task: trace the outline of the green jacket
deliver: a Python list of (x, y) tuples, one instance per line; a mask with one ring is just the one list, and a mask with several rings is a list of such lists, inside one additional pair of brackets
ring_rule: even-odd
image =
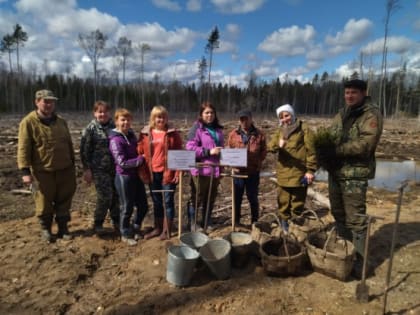
[[(332, 171), (333, 175), (345, 179), (374, 179), (376, 166), (375, 155), (375, 151), (383, 129), (383, 119), (378, 107), (371, 103), (370, 97), (366, 97), (364, 104), (359, 108), (350, 116), (346, 114), (346, 108), (341, 109), (338, 114), (334, 117), (331, 128), (334, 133), (338, 136), (338, 143), (336, 149), (337, 159), (340, 165), (337, 169)], [(351, 126), (347, 131), (342, 126), (346, 124), (346, 120), (350, 121)]]
[(294, 187), (303, 186), (300, 182), (305, 173), (315, 173), (317, 167), (313, 137), (313, 134), (305, 122), (298, 120), (298, 126), (290, 135), (285, 146), (282, 148), (279, 147), (279, 141), (283, 134), (281, 128), (277, 130), (270, 140), (268, 147), (268, 152), (274, 152), (278, 154), (278, 161), (276, 169), (277, 175), (277, 181), (280, 186), (287, 187)]
[(65, 169), (74, 165), (74, 152), (70, 133), (66, 121), (59, 116), (49, 125), (42, 123), (35, 110), (23, 118), (19, 126), (18, 143), (17, 161), (19, 169), (26, 169), (30, 168), (36, 171), (53, 171)]

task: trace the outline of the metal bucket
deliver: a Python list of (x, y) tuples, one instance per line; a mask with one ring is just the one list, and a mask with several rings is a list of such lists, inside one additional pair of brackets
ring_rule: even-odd
[(180, 241), (183, 245), (188, 246), (194, 249), (198, 250), (204, 245), (208, 242), (209, 238), (207, 235), (201, 232), (187, 232), (189, 233), (185, 233), (180, 236)]
[(189, 284), (193, 275), (196, 264), (198, 259), (200, 255), (196, 250), (191, 248), (188, 246), (182, 246), (174, 245), (169, 247), (168, 251), (167, 268), (166, 277), (167, 281), (175, 285), (180, 286), (185, 286)]
[(221, 239), (214, 239), (208, 241), (200, 250), (200, 254), (202, 259), (216, 277), (217, 279), (222, 280), (226, 279), (230, 276), (231, 272), (231, 260), (230, 256), (231, 248), (231, 244), (227, 240)]
[(232, 248), (232, 265), (235, 267), (240, 268), (244, 266), (248, 263), (250, 256), (251, 252), (251, 248), (253, 241), (252, 237), (250, 233), (238, 232), (232, 232), (226, 236), (226, 240), (230, 241)]

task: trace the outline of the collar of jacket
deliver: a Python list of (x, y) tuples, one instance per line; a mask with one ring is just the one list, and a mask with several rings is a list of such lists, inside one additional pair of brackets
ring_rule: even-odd
[[(255, 137), (258, 133), (258, 129), (252, 124), (249, 131), (245, 134), (251, 135), (255, 135)], [(236, 130), (237, 135), (238, 134), (242, 134), (240, 133), (245, 132), (241, 127), (242, 126), (238, 126)]]
[(113, 129), (115, 128), (115, 124), (114, 124), (112, 119), (111, 119), (105, 124), (101, 124), (98, 120), (94, 119), (92, 120), (95, 125), (99, 128), (104, 129), (109, 128)]
[[(151, 131), (151, 129), (150, 125), (147, 125), (143, 127), (141, 131), (142, 134), (146, 134), (149, 135)], [(174, 132), (178, 130), (170, 123), (168, 123), (168, 129), (166, 131), (168, 134)]]

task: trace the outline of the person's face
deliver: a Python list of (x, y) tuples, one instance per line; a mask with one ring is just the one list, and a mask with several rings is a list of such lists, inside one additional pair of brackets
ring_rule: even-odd
[(41, 98), (36, 100), (36, 106), (39, 113), (43, 116), (48, 118), (51, 117), (55, 110), (55, 108), (56, 100), (52, 99), (45, 99)]
[(101, 124), (105, 124), (108, 123), (111, 117), (110, 112), (111, 111), (107, 110), (106, 106), (98, 106), (97, 110), (94, 112), (94, 116), (97, 121)]
[(115, 124), (117, 129), (123, 133), (126, 134), (128, 134), (128, 132), (131, 127), (131, 118), (127, 116), (119, 116), (116, 121)]
[(156, 115), (154, 119), (154, 124), (156, 129), (160, 130), (164, 130), (166, 127), (168, 121), (168, 117), (165, 115)]
[(247, 116), (243, 117), (240, 117), (239, 123), (240, 122), (241, 129), (245, 130), (249, 130), (252, 124), (252, 118)]
[(360, 104), (363, 100), (366, 95), (366, 91), (358, 90), (360, 89), (353, 88), (349, 87), (351, 88), (345, 88), (344, 93), (344, 97), (346, 105), (350, 107), (353, 106)]
[(214, 112), (211, 108), (207, 107), (206, 107), (203, 112), (202, 111), (201, 117), (204, 122), (208, 124), (213, 122), (215, 118), (215, 116)]
[(292, 122), (292, 117), (291, 113), (287, 112), (288, 111), (285, 111), (281, 112), (279, 116), (280, 120), (283, 123), (281, 124), (290, 125)]

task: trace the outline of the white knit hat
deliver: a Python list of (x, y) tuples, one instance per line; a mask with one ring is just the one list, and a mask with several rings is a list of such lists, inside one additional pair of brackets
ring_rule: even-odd
[(281, 122), (279, 116), (281, 112), (287, 112), (291, 114), (292, 118), (292, 122), (293, 124), (296, 120), (295, 112), (294, 111), (293, 107), (289, 104), (284, 104), (276, 109), (276, 113), (281, 125)]

